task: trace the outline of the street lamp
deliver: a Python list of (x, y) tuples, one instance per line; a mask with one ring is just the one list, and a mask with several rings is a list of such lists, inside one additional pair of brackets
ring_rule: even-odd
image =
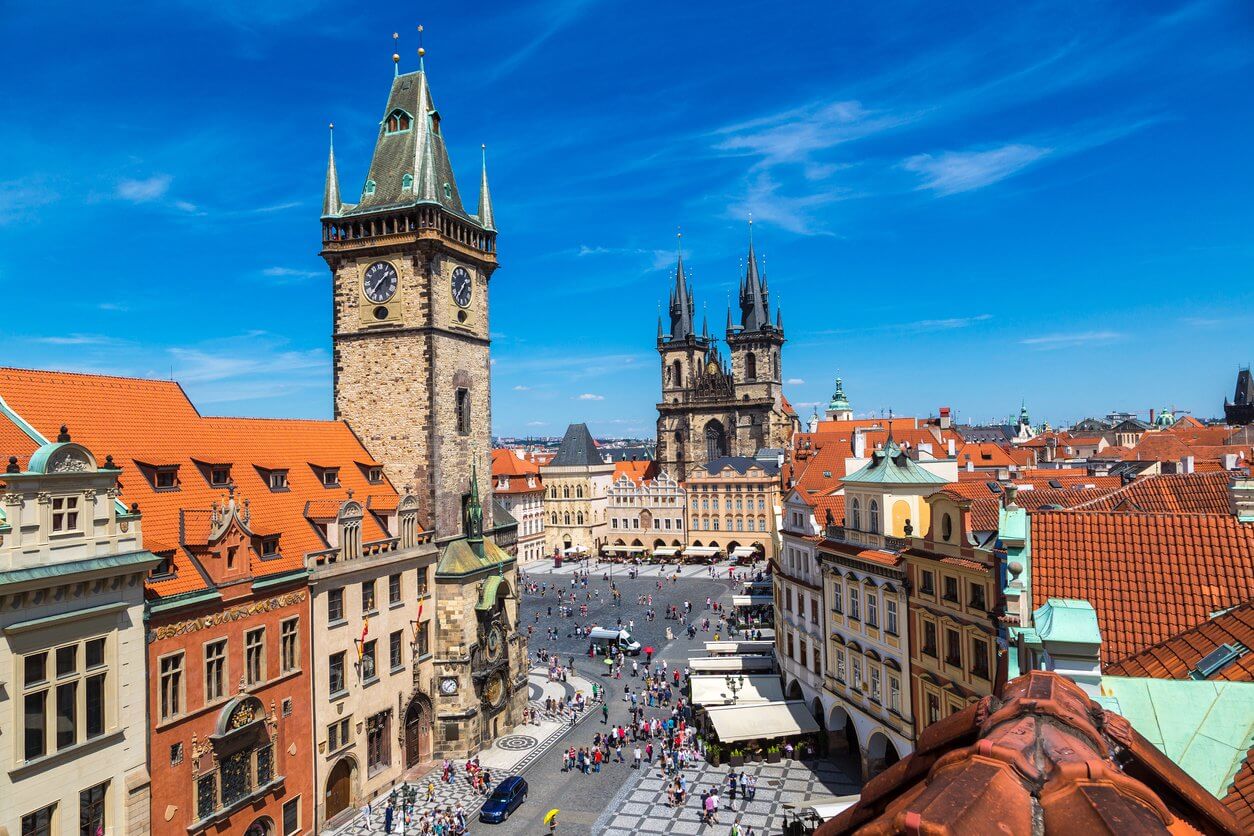
[(735, 705), (737, 693), (744, 688), (745, 680), (743, 675), (735, 676), (729, 674), (725, 676), (725, 684), (732, 694), (731, 702)]

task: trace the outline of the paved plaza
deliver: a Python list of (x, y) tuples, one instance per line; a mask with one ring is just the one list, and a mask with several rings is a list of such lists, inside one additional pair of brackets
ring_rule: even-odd
[[(681, 566), (676, 583), (669, 580), (677, 571), (673, 564), (660, 574), (657, 566), (643, 566), (638, 579), (631, 579), (623, 565), (602, 564), (569, 562), (557, 570), (546, 560), (524, 567), (525, 577), (548, 586), (547, 596), (520, 591), (520, 628), (534, 627), (529, 647), (534, 660), (543, 648), (566, 664), (573, 659), (576, 671), (568, 682), (549, 682), (544, 666), (533, 667), (529, 679), (529, 697), (537, 722), (516, 728), (478, 756), (496, 782), (511, 774), (523, 774), (530, 786), (528, 800), (505, 822), (494, 826), (477, 822), (477, 812), (484, 799), (471, 790), (460, 761), (454, 782), (441, 783), (438, 770), (410, 784), (418, 790), (417, 810), (454, 808), (460, 803), (472, 832), (508, 836), (533, 836), (547, 832), (541, 820), (548, 809), (559, 808), (560, 835), (624, 836), (629, 833), (726, 834), (736, 814), (760, 836), (781, 833), (782, 804), (822, 796), (856, 793), (859, 786), (852, 772), (827, 762), (752, 764), (737, 770), (758, 777), (756, 799), (731, 802), (720, 789), (721, 811), (717, 824), (703, 827), (697, 806), (701, 790), (723, 783), (730, 769), (699, 762), (684, 771), (690, 795), (684, 807), (668, 807), (665, 780), (654, 765), (636, 771), (627, 764), (607, 762), (599, 773), (562, 772), (563, 749), (590, 745), (594, 734), (605, 729), (599, 705), (586, 712), (573, 727), (569, 718), (544, 714), (544, 698), (590, 694), (593, 681), (607, 689), (610, 724), (626, 720), (625, 688), (638, 689), (640, 681), (625, 674), (621, 680), (608, 676), (600, 658), (587, 657), (587, 640), (574, 635), (574, 626), (633, 624), (632, 633), (643, 645), (656, 647), (655, 661), (682, 667), (689, 656), (700, 655), (712, 632), (667, 640), (665, 630), (677, 624), (660, 616), (668, 605), (690, 602), (695, 616), (704, 617), (706, 597), (727, 604), (740, 582), (728, 580), (726, 566), (716, 566), (713, 579), (707, 566)], [(364, 836), (383, 833), (384, 798), (376, 799), (368, 817), (364, 813), (337, 832), (346, 836)], [(576, 583), (577, 604), (588, 604), (587, 616), (560, 617), (553, 583), (568, 596), (576, 571), (589, 571), (588, 589)], [(402, 810), (394, 814), (393, 833), (413, 836), (419, 832), (415, 815), (406, 823)], [(658, 617), (650, 622), (638, 600), (641, 595), (651, 595)], [(423, 799), (429, 778), (435, 785), (435, 801), (429, 804)], [(621, 604), (614, 604), (609, 594), (611, 581), (622, 594)], [(649, 716), (661, 716), (662, 709), (649, 709)]]
[[(731, 769), (725, 765), (714, 767), (703, 761), (684, 772), (689, 788), (689, 798), (683, 806), (669, 806), (666, 790), (668, 780), (655, 768), (628, 782), (608, 803), (604, 813), (595, 822), (591, 831), (602, 836), (629, 836), (638, 832), (671, 834), (726, 833), (734, 820), (752, 827), (758, 836), (781, 833), (784, 819), (782, 805), (825, 796), (854, 794), (860, 791), (860, 783), (838, 766), (824, 761), (805, 762), (786, 761), (776, 764), (751, 764), (734, 771), (757, 777), (757, 788), (754, 799), (746, 802), (740, 794), (734, 802), (728, 798), (725, 781)], [(707, 826), (701, 823), (700, 793), (713, 787), (718, 789), (720, 808), (716, 823)]]

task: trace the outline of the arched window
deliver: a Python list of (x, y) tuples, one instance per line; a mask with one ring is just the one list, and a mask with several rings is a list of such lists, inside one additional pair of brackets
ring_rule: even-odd
[(877, 533), (880, 529), (880, 523), (879, 506), (877, 501), (872, 499), (869, 504), (869, 530)]
[(850, 501), (850, 515), (851, 527), (855, 530), (861, 530), (861, 508), (859, 499), (855, 497)]
[(581, 484), (576, 487), (576, 498), (583, 498), (583, 489)]
[(564, 524), (568, 526), (571, 524), (571, 516), (569, 512), (564, 513)]
[(400, 133), (410, 130), (412, 122), (410, 115), (402, 110), (398, 109), (391, 112), (387, 118), (385, 124), (385, 132), (388, 134)]
[(577, 512), (577, 525), (584, 525), (584, 516), (582, 512)]
[(673, 360), (672, 369), (672, 386), (679, 387), (683, 385), (682, 374), (682, 365), (680, 359)]
[(569, 486), (563, 486), (563, 498), (570, 499), (570, 490)]
[(746, 379), (751, 381), (756, 379), (757, 375), (757, 367), (756, 356), (752, 351), (746, 354), (745, 365), (745, 369)]
[(551, 513), (551, 525), (558, 525), (558, 516), (556, 512)]
[(712, 419), (706, 426), (705, 430), (706, 448), (706, 458), (708, 462), (727, 455), (727, 441), (725, 432), (721, 422)]

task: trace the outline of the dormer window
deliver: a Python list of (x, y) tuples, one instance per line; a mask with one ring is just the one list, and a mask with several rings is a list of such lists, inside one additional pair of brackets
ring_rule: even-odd
[(452, 200), (452, 189), (450, 184), (446, 182), (443, 185), (443, 190), (446, 200)]
[(402, 187), (403, 191), (411, 191), (413, 187), (413, 176), (407, 173), (402, 177)]
[(79, 527), (79, 497), (75, 496), (68, 497), (53, 497), (52, 502), (52, 533), (65, 533), (77, 531)]
[(385, 133), (390, 134), (401, 133), (409, 131), (412, 125), (412, 120), (409, 114), (402, 110), (398, 109), (389, 114), (385, 122)]
[(160, 490), (175, 490), (178, 486), (178, 470), (177, 466), (155, 467), (152, 472), (152, 483), (155, 489)]
[(369, 468), (367, 472), (367, 481), (372, 484), (378, 484), (383, 482), (383, 472), (381, 468), (375, 467), (373, 468)]
[(273, 470), (268, 472), (268, 482), (269, 488), (273, 491), (283, 491), (288, 489), (288, 474), (287, 470)]
[(372, 180), (368, 180), (365, 185), (364, 192), (367, 196), (375, 194), (376, 188), (376, 183)]
[(210, 468), (210, 484), (214, 487), (225, 487), (230, 484), (231, 478), (230, 467), (225, 465), (215, 465)]
[(323, 468), (321, 471), (321, 481), (325, 487), (339, 487), (339, 468)]
[(274, 557), (279, 554), (279, 537), (274, 536), (272, 537), (266, 537), (261, 540), (261, 544), (260, 553), (263, 558)]

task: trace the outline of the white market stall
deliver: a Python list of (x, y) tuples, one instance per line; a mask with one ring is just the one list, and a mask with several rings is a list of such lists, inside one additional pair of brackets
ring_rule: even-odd
[(710, 708), (727, 705), (782, 703), (784, 699), (783, 687), (778, 676), (773, 674), (751, 675), (736, 674), (732, 678), (737, 689), (730, 688), (727, 675), (694, 675), (689, 679), (692, 706)]
[(718, 656), (722, 657), (744, 655), (769, 655), (774, 653), (774, 642), (766, 640), (755, 641), (751, 640), (729, 640), (725, 641), (712, 641), (703, 643), (708, 656)]
[(759, 739), (773, 739), (818, 733), (819, 727), (802, 700), (763, 703), (710, 706), (705, 709), (705, 715), (717, 738), (722, 744)]
[(688, 659), (688, 669), (695, 675), (716, 673), (720, 674), (735, 673), (768, 672), (774, 671), (775, 663), (772, 657), (764, 655), (747, 656), (718, 656), (696, 657)]

